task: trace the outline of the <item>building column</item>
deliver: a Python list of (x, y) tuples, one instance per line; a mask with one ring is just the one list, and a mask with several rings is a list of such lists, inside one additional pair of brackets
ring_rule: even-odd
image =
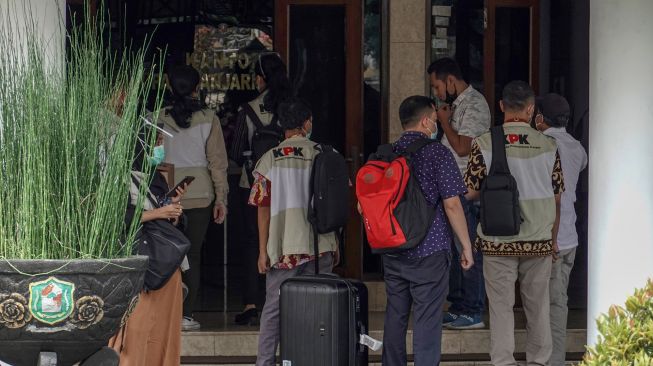
[(611, 304), (623, 305), (626, 298), (635, 288), (645, 286), (647, 278), (653, 277), (653, 66), (653, 1), (644, 0), (615, 1), (611, 0), (592, 0), (590, 4), (590, 57), (589, 192), (589, 257), (588, 344), (595, 344), (598, 333), (595, 320), (599, 314), (607, 312)]
[[(65, 36), (65, 23), (66, 7), (65, 0), (6, 0), (0, 2), (0, 32), (12, 32), (15, 50), (24, 50), (27, 39), (26, 31), (31, 29), (31, 25), (34, 24), (36, 40), (43, 43), (46, 52), (44, 58), (49, 65), (62, 65), (64, 56)], [(8, 22), (3, 21), (8, 18)]]
[(426, 21), (425, 11), (430, 12), (430, 7), (427, 7), (424, 0), (389, 0), (389, 36), (390, 40), (389, 49), (389, 95), (388, 112), (389, 142), (396, 141), (403, 131), (399, 120), (398, 110), (401, 103), (405, 98), (414, 95), (428, 95), (428, 80), (426, 58), (427, 42), (430, 42), (430, 31), (427, 40)]

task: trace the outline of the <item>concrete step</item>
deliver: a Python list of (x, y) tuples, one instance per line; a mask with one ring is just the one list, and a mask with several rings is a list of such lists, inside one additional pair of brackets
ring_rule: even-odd
[[(255, 356), (257, 352), (258, 332), (192, 332), (183, 334), (182, 341), (182, 356)], [(490, 350), (490, 334), (488, 329), (458, 331), (443, 330), (442, 353), (455, 355), (468, 354), (488, 354)], [(581, 353), (585, 351), (586, 329), (570, 329), (567, 335), (567, 352), (574, 353)], [(526, 330), (515, 330), (515, 342), (516, 352), (525, 352)], [(412, 355), (412, 330), (409, 330), (407, 336), (407, 352)], [(383, 331), (370, 331), (370, 336), (376, 339), (383, 339)], [(371, 351), (370, 355), (380, 355), (380, 351)]]
[[(243, 327), (230, 324), (234, 314), (212, 313), (200, 313), (195, 316), (202, 324), (205, 330), (197, 332), (184, 332), (182, 338), (182, 356), (211, 356), (215, 357), (244, 356), (253, 356), (257, 355), (258, 331), (257, 327)], [(490, 349), (490, 332), (487, 326), (483, 329), (469, 330), (443, 330), (442, 349), (442, 355), (488, 354)], [(567, 353), (583, 353), (585, 349), (586, 334), (584, 312), (570, 311), (567, 341)], [(516, 352), (521, 353), (525, 352), (526, 335), (524, 313), (516, 309), (515, 316), (516, 322), (515, 339)], [(369, 335), (376, 339), (383, 340), (383, 312), (370, 312)], [(409, 329), (407, 335), (407, 348), (408, 354), (412, 354), (412, 329)], [(369, 353), (373, 355), (381, 355), (379, 351)]]
[[(451, 362), (441, 362), (439, 366), (492, 366), (492, 364), (486, 361), (458, 361), (460, 362), (455, 361)], [(249, 364), (226, 364), (209, 363), (205, 364), (182, 364), (182, 366), (213, 366), (217, 365), (226, 366), (255, 366), (253, 363)], [(568, 361), (565, 366), (577, 365), (579, 361)], [(382, 363), (369, 363), (369, 366), (382, 366)], [(524, 366), (527, 364), (524, 362), (518, 362), (519, 366)], [(414, 366), (414, 362), (409, 362), (407, 366)]]

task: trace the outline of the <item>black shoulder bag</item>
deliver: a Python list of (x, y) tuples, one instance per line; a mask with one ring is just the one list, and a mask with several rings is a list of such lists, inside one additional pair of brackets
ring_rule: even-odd
[(490, 171), (483, 181), (480, 192), (480, 220), (482, 232), (488, 236), (511, 236), (518, 235), (520, 231), (521, 218), (519, 202), (519, 193), (516, 181), (510, 172), (506, 156), (504, 131), (502, 126), (495, 126), (491, 128), (492, 150), (492, 158)]
[[(145, 274), (144, 287), (145, 290), (157, 290), (163, 287), (179, 267), (190, 248), (191, 244), (187, 237), (168, 220), (160, 219), (144, 222), (137, 235), (135, 252), (140, 255), (145, 255), (149, 257), (148, 268)], [(148, 189), (146, 193), (149, 200), (155, 208), (161, 207), (152, 196)], [(133, 175), (132, 178), (136, 187), (140, 187), (140, 183)]]

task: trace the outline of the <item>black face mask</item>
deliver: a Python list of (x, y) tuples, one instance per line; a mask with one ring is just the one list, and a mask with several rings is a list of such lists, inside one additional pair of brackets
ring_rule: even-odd
[(458, 94), (455, 90), (453, 95), (449, 93), (447, 88), (445, 86), (445, 90), (446, 96), (445, 103), (450, 104), (448, 105), (452, 106), (454, 102), (457, 99), (458, 95)]

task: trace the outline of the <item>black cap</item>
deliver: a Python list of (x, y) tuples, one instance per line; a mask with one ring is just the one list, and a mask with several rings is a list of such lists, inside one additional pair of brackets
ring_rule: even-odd
[(566, 99), (561, 95), (554, 93), (550, 93), (536, 99), (536, 105), (539, 111), (544, 117), (546, 124), (552, 127), (566, 127), (570, 114), (570, 107)]

